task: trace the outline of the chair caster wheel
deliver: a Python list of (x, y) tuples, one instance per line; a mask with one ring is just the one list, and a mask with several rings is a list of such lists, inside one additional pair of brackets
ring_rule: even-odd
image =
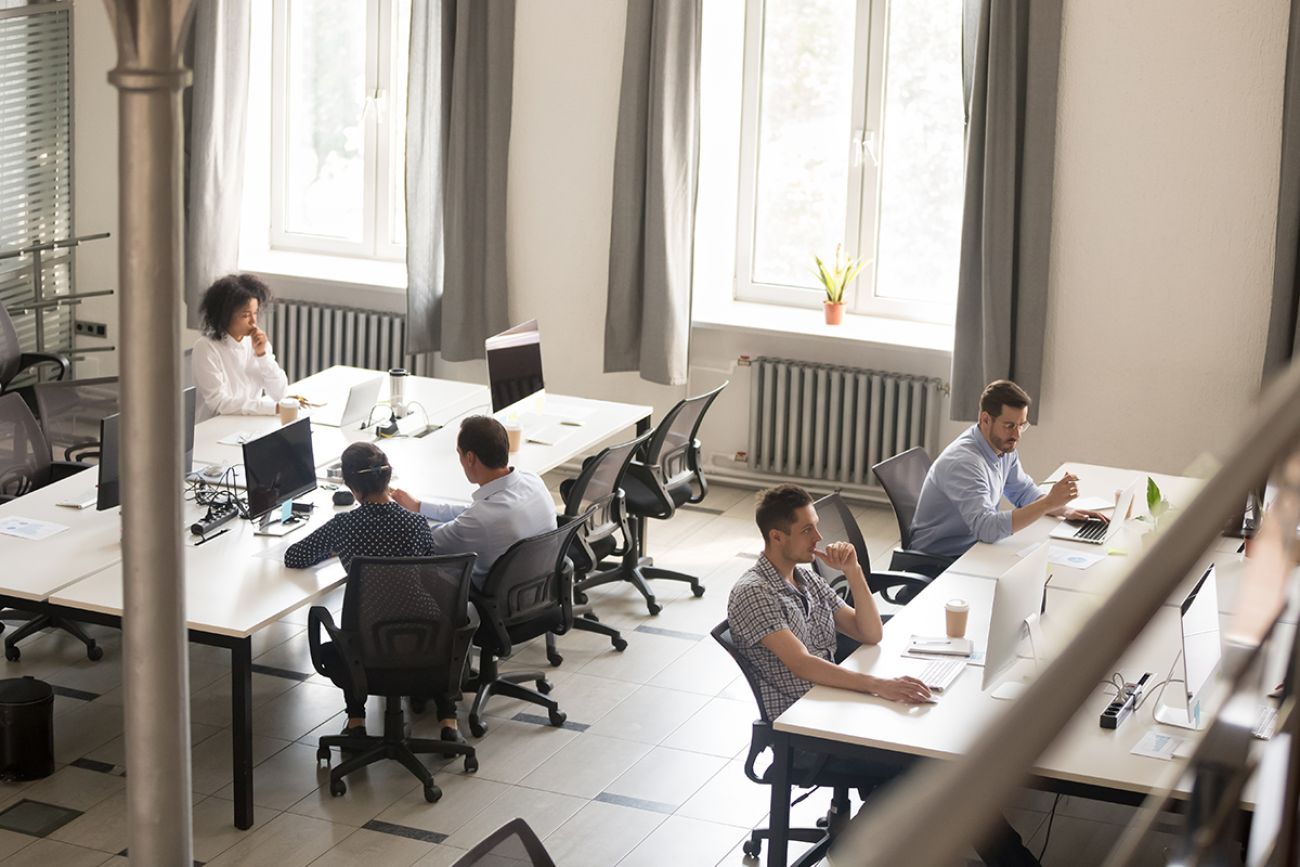
[(553, 685), (549, 681), (542, 679), (535, 682), (536, 688), (541, 694), (546, 695), (552, 691)]
[(11, 646), (5, 648), (5, 658), (11, 662), (16, 662), (20, 660), (21, 656), (21, 650), (16, 646)]
[(469, 717), (469, 727), (472, 735), (476, 738), (480, 738), (485, 735), (488, 729), (487, 725), (475, 716)]
[(551, 711), (549, 714), (549, 721), (551, 725), (558, 728), (563, 726), (567, 719), (567, 714), (560, 711)]
[(99, 661), (104, 655), (102, 648), (92, 644), (87, 648), (87, 656), (90, 661)]
[(346, 793), (347, 789), (346, 783), (342, 780), (330, 780), (330, 792), (332, 796), (337, 797), (343, 796)]
[(563, 656), (557, 653), (555, 654), (548, 654), (547, 657), (548, 663), (553, 667), (558, 667), (563, 661)]
[(442, 791), (438, 786), (432, 784), (424, 786), (424, 797), (427, 802), (432, 803), (439, 801), (442, 796)]
[(703, 596), (705, 592), (705, 587), (698, 585), (692, 585), (692, 592), (695, 598), (699, 598)]
[(625, 650), (628, 645), (627, 641), (621, 638), (617, 638), (612, 640), (612, 646), (616, 651), (621, 652)]
[(466, 756), (464, 762), (464, 773), (474, 773), (479, 769), (479, 764), (475, 756)]
[(329, 748), (323, 746), (318, 748), (316, 756), (318, 763), (322, 761), (326, 762), (327, 766), (331, 758), (331, 752)]
[(662, 606), (655, 602), (649, 602), (647, 605), (648, 612), (652, 615), (658, 615), (662, 610)]
[(588, 612), (583, 615), (583, 619), (593, 622), (599, 622), (598, 616), (593, 612)]
[(584, 592), (578, 591), (574, 591), (574, 602), (578, 605), (584, 605), (588, 603), (588, 597)]
[(750, 840), (742, 844), (742, 850), (746, 857), (753, 858), (758, 858), (761, 853), (761, 841)]

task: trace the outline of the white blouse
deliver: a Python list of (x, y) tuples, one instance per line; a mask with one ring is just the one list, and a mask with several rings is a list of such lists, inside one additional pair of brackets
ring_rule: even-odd
[(254, 354), (251, 337), (237, 342), (227, 334), (218, 340), (205, 336), (200, 338), (194, 346), (192, 356), (192, 373), (198, 396), (196, 420), (201, 422), (217, 415), (271, 415), (276, 413), (278, 401), (284, 396), (287, 386), (287, 377), (276, 361), (271, 345), (267, 344), (266, 352), (260, 358)]

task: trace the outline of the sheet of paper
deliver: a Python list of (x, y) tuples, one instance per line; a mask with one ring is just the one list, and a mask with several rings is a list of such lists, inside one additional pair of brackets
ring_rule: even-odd
[(1152, 728), (1130, 751), (1133, 755), (1145, 756), (1168, 761), (1173, 759), (1185, 739), (1181, 737), (1163, 732)]
[(1037, 549), (1040, 545), (1045, 544), (1042, 542), (1035, 542), (1017, 551), (1015, 556), (1018, 558), (1023, 558)]
[(1080, 497), (1066, 504), (1069, 508), (1085, 510), (1101, 511), (1113, 509), (1115, 504), (1113, 498), (1109, 498), (1098, 496), (1089, 496), (1087, 497)]
[(1052, 564), (1079, 569), (1087, 569), (1106, 559), (1108, 555), (1091, 552), (1075, 550), (1060, 546), (1053, 546), (1049, 549), (1048, 562)]
[(0, 520), (0, 534), (8, 535), (33, 541), (38, 541), (48, 538), (70, 528), (65, 525), (14, 516)]
[(221, 438), (217, 442), (223, 445), (241, 445), (255, 438), (256, 434), (246, 431), (238, 431)]
[(931, 654), (926, 654), (908, 649), (901, 652), (899, 656), (930, 661), (943, 658), (952, 659), (960, 659), (969, 665), (982, 667), (985, 663), (985, 651), (976, 649), (972, 651), (971, 655), (966, 657), (954, 656), (948, 656), (944, 657)]

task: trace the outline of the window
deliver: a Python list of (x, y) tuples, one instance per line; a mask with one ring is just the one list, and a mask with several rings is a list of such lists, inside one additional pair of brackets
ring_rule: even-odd
[(735, 296), (739, 299), (795, 306), (819, 306), (824, 296), (814, 274), (814, 253), (827, 260), (841, 242), (849, 254), (872, 260), (845, 297), (852, 312), (936, 322), (953, 321), (963, 200), (964, 121), (961, 74), (962, 0), (747, 0), (741, 128), (741, 162)]
[(249, 109), (250, 165), (262, 158), (265, 183), (245, 182), (246, 211), (265, 215), (255, 224), (267, 227), (261, 249), (396, 261), (404, 259), (405, 237), (404, 167), (405, 112), (410, 0), (276, 0), (255, 10)]

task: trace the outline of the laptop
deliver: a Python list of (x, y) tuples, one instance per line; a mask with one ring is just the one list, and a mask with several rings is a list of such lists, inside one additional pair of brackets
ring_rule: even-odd
[(1063, 522), (1050, 533), (1050, 538), (1101, 545), (1107, 543), (1119, 531), (1134, 501), (1141, 483), (1140, 478), (1134, 480), (1122, 493), (1108, 523), (1097, 519), (1091, 519), (1081, 522)]
[(365, 421), (377, 404), (383, 381), (382, 375), (353, 384), (349, 390), (346, 402), (341, 405), (335, 400), (325, 406), (313, 409), (310, 414), (313, 424), (325, 426), (342, 428)]

